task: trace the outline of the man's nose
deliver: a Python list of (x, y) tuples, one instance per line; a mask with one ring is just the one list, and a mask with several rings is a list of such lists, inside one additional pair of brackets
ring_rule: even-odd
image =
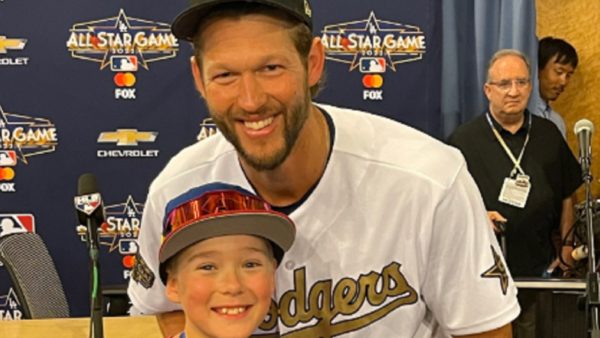
[(266, 102), (266, 94), (260, 82), (254, 74), (243, 74), (241, 78), (239, 92), (238, 101), (239, 107), (248, 112), (255, 112), (261, 108)]

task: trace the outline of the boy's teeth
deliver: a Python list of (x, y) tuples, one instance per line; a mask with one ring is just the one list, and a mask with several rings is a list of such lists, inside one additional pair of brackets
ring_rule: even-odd
[(250, 122), (248, 121), (244, 122), (244, 123), (246, 127), (254, 130), (258, 130), (263, 128), (271, 124), (273, 120), (273, 117), (269, 117), (269, 118), (259, 121)]
[(241, 313), (245, 311), (245, 307), (235, 307), (233, 308), (223, 308), (219, 309), (219, 313), (229, 315), (236, 315)]

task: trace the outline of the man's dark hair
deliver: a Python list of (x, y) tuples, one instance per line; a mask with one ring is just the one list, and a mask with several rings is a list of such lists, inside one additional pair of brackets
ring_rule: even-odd
[(574, 68), (576, 68), (578, 63), (578, 57), (575, 48), (570, 44), (564, 40), (548, 36), (540, 40), (538, 50), (538, 69), (543, 69), (550, 60), (556, 55), (556, 62), (565, 65), (570, 64)]

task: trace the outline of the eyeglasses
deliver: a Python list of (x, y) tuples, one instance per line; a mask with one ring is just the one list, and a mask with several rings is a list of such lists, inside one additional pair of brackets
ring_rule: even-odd
[(170, 212), (164, 225), (163, 234), (163, 238), (180, 229), (192, 223), (194, 223), (205, 218), (234, 213), (258, 211), (270, 211), (271, 207), (262, 199), (233, 190), (216, 191), (208, 192), (196, 198), (186, 202), (176, 207)]
[(496, 82), (491, 81), (487, 82), (488, 84), (496, 86), (499, 89), (506, 92), (510, 90), (512, 87), (514, 83), (518, 89), (522, 89), (529, 85), (530, 81), (530, 79), (522, 78), (518, 79), (510, 80), (504, 80)]

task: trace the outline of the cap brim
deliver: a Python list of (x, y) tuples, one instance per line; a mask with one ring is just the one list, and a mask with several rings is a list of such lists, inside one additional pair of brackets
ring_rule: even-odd
[(292, 222), (287, 218), (277, 214), (269, 212), (247, 212), (243, 213), (222, 215), (202, 220), (186, 226), (165, 239), (161, 247), (159, 255), (159, 260), (161, 264), (165, 262), (182, 250), (193, 244), (202, 240), (220, 236), (233, 235), (253, 235), (262, 237), (272, 242), (285, 252), (290, 248), (293, 243), (296, 231)]
[(202, 17), (206, 16), (211, 9), (217, 6), (221, 6), (228, 3), (240, 2), (257, 3), (280, 9), (296, 18), (300, 21), (308, 25), (312, 31), (312, 23), (307, 21), (293, 10), (293, 9), (286, 7), (279, 2), (266, 0), (215, 0), (196, 5), (181, 12), (173, 21), (171, 28), (173, 35), (179, 39), (190, 41), (192, 41)]

